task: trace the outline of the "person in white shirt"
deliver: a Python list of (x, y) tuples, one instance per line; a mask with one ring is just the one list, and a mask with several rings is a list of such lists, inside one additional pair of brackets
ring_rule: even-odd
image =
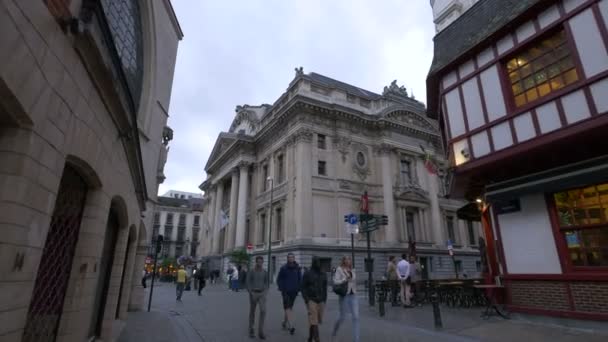
[(404, 307), (411, 307), (410, 297), (410, 265), (407, 259), (407, 255), (402, 253), (402, 259), (397, 265), (397, 272), (401, 288)]
[(339, 296), (339, 317), (333, 326), (332, 340), (335, 340), (340, 326), (344, 320), (348, 312), (352, 315), (353, 341), (356, 342), (360, 342), (359, 312), (358, 301), (356, 293), (356, 280), (355, 271), (352, 267), (352, 261), (350, 257), (346, 256), (342, 258), (340, 266), (336, 270), (333, 279), (333, 284), (342, 284), (347, 283), (346, 290), (346, 294), (343, 296)]

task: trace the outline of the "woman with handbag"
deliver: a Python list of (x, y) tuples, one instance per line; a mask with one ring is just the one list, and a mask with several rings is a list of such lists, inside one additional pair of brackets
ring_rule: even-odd
[(359, 315), (358, 300), (356, 294), (356, 280), (355, 271), (352, 267), (352, 259), (346, 256), (342, 258), (340, 266), (337, 268), (333, 278), (333, 290), (339, 297), (339, 317), (334, 326), (332, 335), (332, 339), (336, 337), (339, 328), (347, 314), (350, 313), (352, 317), (353, 333), (353, 342), (359, 342), (360, 338), (359, 333)]

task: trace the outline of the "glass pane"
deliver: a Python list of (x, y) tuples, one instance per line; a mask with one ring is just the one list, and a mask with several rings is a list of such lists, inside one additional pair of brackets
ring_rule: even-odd
[(540, 46), (536, 46), (529, 49), (531, 58), (535, 58), (541, 56), (543, 53), (543, 51), (541, 47)]
[(532, 69), (530, 64), (525, 64), (527, 65), (522, 66), (520, 70), (521, 76), (521, 77), (525, 77), (530, 75), (532, 73)]
[(548, 77), (551, 78), (552, 78), (560, 74), (561, 72), (559, 66), (555, 64), (552, 65), (547, 68), (548, 72)]
[(539, 96), (541, 97), (546, 95), (550, 93), (551, 91), (549, 83), (544, 83), (540, 85), (537, 88), (539, 92)]
[(520, 94), (523, 90), (521, 82), (517, 82), (512, 85), (512, 86), (513, 93), (516, 95)]
[(515, 97), (515, 103), (517, 107), (519, 107), (527, 103), (526, 101), (525, 94), (522, 94)]
[(562, 71), (568, 70), (572, 68), (574, 68), (574, 64), (572, 60), (572, 58), (568, 57), (563, 59), (559, 62), (560, 67)]
[(564, 87), (564, 83), (561, 77), (559, 76), (558, 76), (554, 78), (550, 82), (552, 90), (555, 90), (560, 89)]
[(524, 85), (524, 89), (527, 90), (534, 87), (535, 85), (534, 79), (533, 77), (529, 77), (525, 79), (524, 79), (523, 83)]
[(516, 58), (514, 58), (509, 61), (508, 61), (507, 65), (507, 69), (509, 72), (514, 70), (518, 67)]
[(571, 69), (564, 74), (565, 84), (570, 84), (575, 82), (578, 80), (578, 76), (576, 70), (577, 69)]
[(600, 228), (588, 229), (573, 231), (566, 231), (564, 234), (572, 263), (574, 266), (608, 266), (608, 227), (602, 227)]
[(534, 76), (536, 84), (540, 84), (546, 82), (548, 79), (547, 74), (545, 70), (542, 70), (534, 74)]
[(538, 96), (536, 88), (533, 88), (529, 90), (526, 92), (527, 99), (529, 103), (530, 102), (535, 100), (539, 97)]
[(513, 83), (519, 80), (520, 78), (517, 71), (511, 73), (510, 72), (509, 77), (511, 81), (511, 83)]

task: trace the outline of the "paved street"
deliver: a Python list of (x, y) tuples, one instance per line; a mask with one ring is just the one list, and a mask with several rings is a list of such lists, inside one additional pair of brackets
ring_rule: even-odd
[[(387, 315), (380, 319), (376, 308), (370, 309), (365, 298), (360, 297), (361, 325), (361, 341), (400, 341), (511, 341), (515, 340), (530, 341), (606, 341), (608, 335), (598, 330), (566, 328), (544, 324), (530, 323), (521, 319), (503, 320), (495, 317), (486, 322), (479, 318), (480, 309), (451, 309), (442, 307), (444, 328), (437, 332), (433, 327), (432, 308), (428, 306), (420, 308), (408, 309), (387, 307)], [(243, 291), (238, 293), (228, 291), (223, 284), (208, 286), (201, 297), (197, 296), (195, 291), (184, 292), (183, 302), (175, 302), (175, 288), (169, 284), (162, 284), (155, 288), (152, 312), (130, 313), (126, 327), (118, 342), (133, 342), (146, 340), (152, 342), (172, 341), (189, 342), (193, 341), (216, 342), (250, 341), (247, 335), (248, 302), (247, 293)], [(299, 296), (295, 306), (296, 320), (296, 334), (292, 336), (281, 330), (282, 312), (280, 297), (276, 288), (272, 288), (269, 297), (266, 322), (267, 341), (305, 341), (307, 336), (307, 327), (304, 303)], [(325, 341), (330, 341), (331, 327), (337, 316), (337, 298), (332, 292), (325, 313), (326, 320), (321, 329), (321, 338)], [(351, 324), (347, 319), (341, 329), (337, 340), (342, 342), (351, 341)]]

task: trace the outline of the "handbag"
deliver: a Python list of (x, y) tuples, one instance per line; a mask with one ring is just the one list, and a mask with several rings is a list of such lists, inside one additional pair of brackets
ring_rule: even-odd
[(348, 290), (348, 282), (346, 281), (340, 284), (333, 284), (333, 290), (338, 296), (342, 297), (346, 295)]

